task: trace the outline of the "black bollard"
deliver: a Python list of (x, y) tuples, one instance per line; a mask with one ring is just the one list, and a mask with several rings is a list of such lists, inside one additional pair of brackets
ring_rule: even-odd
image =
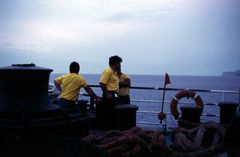
[(203, 109), (202, 107), (197, 106), (194, 104), (191, 106), (184, 106), (180, 107), (180, 109), (182, 112), (181, 116), (178, 122), (179, 126), (182, 127), (187, 128), (185, 129), (190, 129), (195, 127), (199, 125), (200, 123), (200, 117), (202, 113)]
[(237, 112), (237, 108), (239, 105), (238, 103), (232, 102), (221, 102), (218, 104), (220, 108), (220, 123), (225, 124), (230, 124), (231, 121), (234, 116), (235, 116)]
[(116, 129), (122, 130), (126, 130), (131, 129), (131, 128), (136, 126), (136, 111), (138, 110), (138, 106), (131, 104), (120, 104), (115, 106), (116, 120)]
[(202, 111), (202, 107), (194, 106), (183, 106), (181, 107), (180, 108), (181, 112), (182, 110), (182, 115), (181, 119), (187, 121), (195, 123), (200, 123), (200, 118)]
[(239, 157), (240, 155), (240, 124), (240, 113), (239, 113), (235, 116), (234, 116), (231, 122), (229, 127), (227, 129), (226, 134), (224, 140), (224, 145), (228, 154), (229, 157)]

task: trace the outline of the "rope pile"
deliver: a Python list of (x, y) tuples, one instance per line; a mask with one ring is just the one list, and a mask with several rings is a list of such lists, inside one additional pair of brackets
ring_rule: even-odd
[(158, 157), (202, 157), (213, 156), (223, 152), (224, 150), (223, 144), (225, 135), (225, 128), (221, 124), (215, 123), (204, 123), (192, 129), (177, 128), (173, 131), (172, 138), (173, 142), (171, 146), (166, 145), (165, 136), (161, 132), (157, 131), (147, 131), (137, 127), (133, 128), (128, 131), (124, 131), (114, 130), (106, 132), (105, 134), (101, 136), (92, 134), (83, 138), (84, 141), (90, 143), (94, 145), (99, 149), (104, 151), (108, 156), (113, 157), (141, 157), (145, 156)]
[(172, 146), (171, 146), (174, 151), (172, 155), (174, 157), (201, 157), (212, 156), (222, 152), (223, 150), (223, 145), (225, 134), (225, 129), (221, 124), (215, 123), (204, 123), (199, 125), (199, 126), (189, 130), (182, 128), (177, 128), (174, 132), (173, 138), (174, 138)]
[(171, 153), (170, 150), (165, 143), (165, 137), (161, 132), (155, 131), (146, 131), (140, 128), (136, 127), (128, 131), (124, 131), (114, 130), (107, 132), (102, 136), (94, 135), (90, 135), (81, 139), (87, 142), (91, 143), (95, 145), (100, 149), (106, 151), (109, 156), (120, 157), (126, 157), (145, 156), (151, 154), (151, 155), (155, 154), (156, 156), (169, 157)]

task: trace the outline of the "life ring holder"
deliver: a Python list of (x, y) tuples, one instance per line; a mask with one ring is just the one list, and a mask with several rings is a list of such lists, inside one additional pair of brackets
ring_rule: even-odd
[(189, 89), (181, 91), (178, 93), (172, 98), (170, 106), (171, 112), (175, 119), (178, 119), (179, 117), (179, 113), (177, 107), (177, 105), (181, 98), (185, 97), (189, 98), (190, 97), (194, 100), (197, 106), (202, 108), (203, 111), (203, 108), (204, 104), (201, 97), (196, 93), (192, 90), (187, 90)]

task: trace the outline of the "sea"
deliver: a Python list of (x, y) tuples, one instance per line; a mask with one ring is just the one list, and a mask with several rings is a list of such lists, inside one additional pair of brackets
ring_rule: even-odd
[[(210, 90), (213, 92), (196, 92), (202, 98), (204, 105), (203, 113), (201, 117), (202, 122), (220, 122), (220, 110), (218, 104), (221, 102), (229, 102), (240, 103), (240, 93), (239, 95), (240, 87), (240, 76), (180, 76), (170, 75), (171, 84), (166, 85), (167, 88), (192, 89)], [(177, 125), (177, 121), (173, 117), (170, 111), (170, 105), (172, 98), (181, 90), (171, 91), (165, 91), (164, 103), (162, 103), (163, 97), (163, 90), (155, 90), (131, 89), (130, 92), (131, 104), (136, 104), (139, 108), (137, 114), (137, 124), (144, 127), (152, 126), (157, 127), (161, 127), (162, 125), (166, 125), (170, 127), (173, 127)], [(164, 84), (164, 75), (129, 75), (131, 80), (131, 85), (137, 87), (145, 87), (162, 88)], [(99, 85), (100, 74), (81, 74), (86, 80), (89, 85)], [(193, 99), (182, 98), (179, 102), (178, 107), (180, 113), (179, 107), (186, 105), (196, 105)], [(166, 113), (166, 119), (160, 124), (157, 114), (162, 110), (162, 104), (164, 105), (163, 112)], [(63, 74), (51, 74), (50, 77), (49, 83), (53, 84), (55, 78)], [(80, 95), (86, 93), (84, 89), (81, 89), (79, 99), (89, 100), (89, 98), (82, 95)], [(93, 88), (94, 92), (99, 96), (101, 96), (102, 92), (100, 88)], [(212, 104), (214, 105), (207, 105)]]

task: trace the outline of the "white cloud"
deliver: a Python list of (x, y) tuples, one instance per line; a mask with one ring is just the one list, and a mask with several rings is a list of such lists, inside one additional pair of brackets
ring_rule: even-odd
[[(11, 43), (15, 48), (24, 49), (33, 49), (34, 45), (35, 45), (37, 49), (50, 50), (60, 46), (76, 43), (81, 44), (93, 44), (105, 40), (114, 40), (126, 36), (132, 32), (138, 32), (141, 30), (150, 29), (151, 23), (146, 22), (150, 17), (155, 16), (160, 12), (164, 12), (169, 9), (173, 9), (175, 2), (162, 1), (154, 0), (150, 1), (142, 0), (139, 1), (135, 0), (130, 1), (126, 0), (122, 1), (104, 1), (104, 2), (97, 0), (50, 0), (52, 1), (44, 0), (46, 1), (37, 2), (37, 4), (42, 3), (38, 9), (34, 4), (34, 1), (27, 1), (29, 6), (36, 7), (35, 10), (41, 12), (43, 16), (39, 13), (36, 19), (30, 15), (26, 15), (26, 17), (18, 19), (8, 19), (14, 25), (18, 27), (10, 27), (11, 30), (4, 34), (9, 37), (0, 42)], [(27, 9), (24, 11), (28, 14), (28, 10), (34, 10), (34, 8), (24, 6), (20, 9)], [(119, 21), (119, 19), (124, 19)], [(25, 15), (23, 11), (23, 15)]]

